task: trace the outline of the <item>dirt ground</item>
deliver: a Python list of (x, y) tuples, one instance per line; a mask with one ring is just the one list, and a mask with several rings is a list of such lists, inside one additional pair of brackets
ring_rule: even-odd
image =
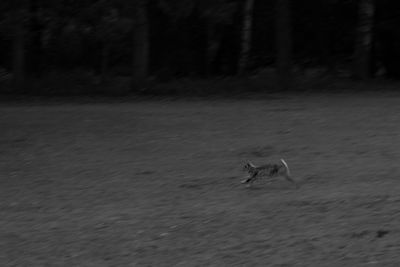
[[(283, 96), (265, 97), (258, 100), (214, 100), (138, 101), (130, 103), (73, 104), (69, 103), (47, 104), (1, 103), (0, 112), (0, 266), (400, 266), (400, 95), (371, 94), (354, 94)], [(283, 179), (256, 182), (252, 189), (245, 188), (239, 181), (245, 176), (241, 169), (246, 159), (258, 164), (275, 161), (284, 158), (302, 187), (298, 189)]]

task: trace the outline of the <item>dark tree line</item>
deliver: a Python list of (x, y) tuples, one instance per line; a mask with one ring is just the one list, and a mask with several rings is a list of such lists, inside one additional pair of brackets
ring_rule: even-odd
[(282, 0), (91, 0), (16, 0), (0, 2), (0, 67), (13, 74), (15, 88), (19, 90), (25, 87), (28, 79), (40, 79), (50, 71), (91, 70), (104, 82), (115, 75), (131, 77), (133, 89), (143, 87), (150, 76), (161, 80), (185, 76), (206, 77), (218, 75), (243, 75), (255, 69), (273, 66), (276, 70), (281, 88), (289, 88), (294, 65), (299, 68), (322, 67), (332, 72), (340, 66), (345, 66), (350, 69), (354, 77), (365, 79), (372, 78), (377, 71), (384, 69), (387, 76), (391, 78), (400, 77), (397, 65), (400, 57), (400, 3), (395, 0), (312, 0), (304, 1)]

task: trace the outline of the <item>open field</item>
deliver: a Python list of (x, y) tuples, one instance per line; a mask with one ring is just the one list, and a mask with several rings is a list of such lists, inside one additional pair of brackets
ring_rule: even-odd
[[(139, 101), (130, 103), (74, 104), (0, 104), (0, 266), (287, 266), (400, 266), (400, 95), (370, 94), (364, 96), (352, 94), (271, 97), (258, 100)], [(246, 158), (258, 163), (264, 163), (284, 157), (291, 168), (293, 175), (302, 185), (298, 190), (283, 179), (270, 182), (260, 181), (250, 190), (239, 183), (245, 174), (240, 170)]]

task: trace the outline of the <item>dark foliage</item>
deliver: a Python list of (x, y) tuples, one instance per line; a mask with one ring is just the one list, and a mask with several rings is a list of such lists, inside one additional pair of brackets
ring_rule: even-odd
[[(148, 37), (148, 58), (138, 66), (148, 66), (148, 70), (141, 73), (158, 81), (166, 81), (177, 78), (190, 77), (200, 78), (204, 77), (236, 75), (240, 48), (244, 0), (225, 0), (211, 1), (189, 0), (138, 0), (134, 1), (120, 0), (86, 0), (82, 1), (62, 0), (20, 0), (15, 2), (3, 1), (0, 5), (0, 67), (3, 73), (15, 73), (14, 66), (26, 69), (19, 75), (26, 75), (30, 79), (45, 79), (48, 73), (82, 70), (103, 82), (121, 76), (132, 77), (132, 64), (134, 49), (141, 40), (134, 40), (134, 33), (138, 26), (137, 8), (141, 5), (145, 7), (148, 35), (142, 35), (142, 39)], [(352, 62), (354, 53), (359, 1), (353, 0), (312, 0), (308, 1), (291, 1), (291, 38), (293, 45), (291, 60), (295, 71), (303, 71), (311, 68), (333, 73), (352, 72)], [(383, 74), (390, 78), (400, 78), (400, 72), (397, 66), (400, 58), (400, 3), (395, 0), (375, 1), (375, 10), (373, 32), (373, 48), (371, 52), (371, 76)], [(276, 30), (275, 26), (276, 0), (261, 1), (256, 0), (254, 4), (251, 47), (247, 66), (248, 72), (276, 66)], [(15, 24), (23, 27), (25, 39), (20, 39), (20, 64), (15, 65), (16, 37)], [(149, 84), (141, 84), (140, 91)]]

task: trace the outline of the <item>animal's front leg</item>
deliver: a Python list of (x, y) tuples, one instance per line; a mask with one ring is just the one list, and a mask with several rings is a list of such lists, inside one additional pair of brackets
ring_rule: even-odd
[(251, 186), (251, 185), (256, 177), (257, 175), (257, 173), (253, 173), (251, 176), (246, 179), (242, 181), (242, 184), (247, 183), (251, 183), (247, 185), (247, 187)]
[(248, 183), (251, 179), (251, 176), (248, 177), (241, 181), (242, 184)]

